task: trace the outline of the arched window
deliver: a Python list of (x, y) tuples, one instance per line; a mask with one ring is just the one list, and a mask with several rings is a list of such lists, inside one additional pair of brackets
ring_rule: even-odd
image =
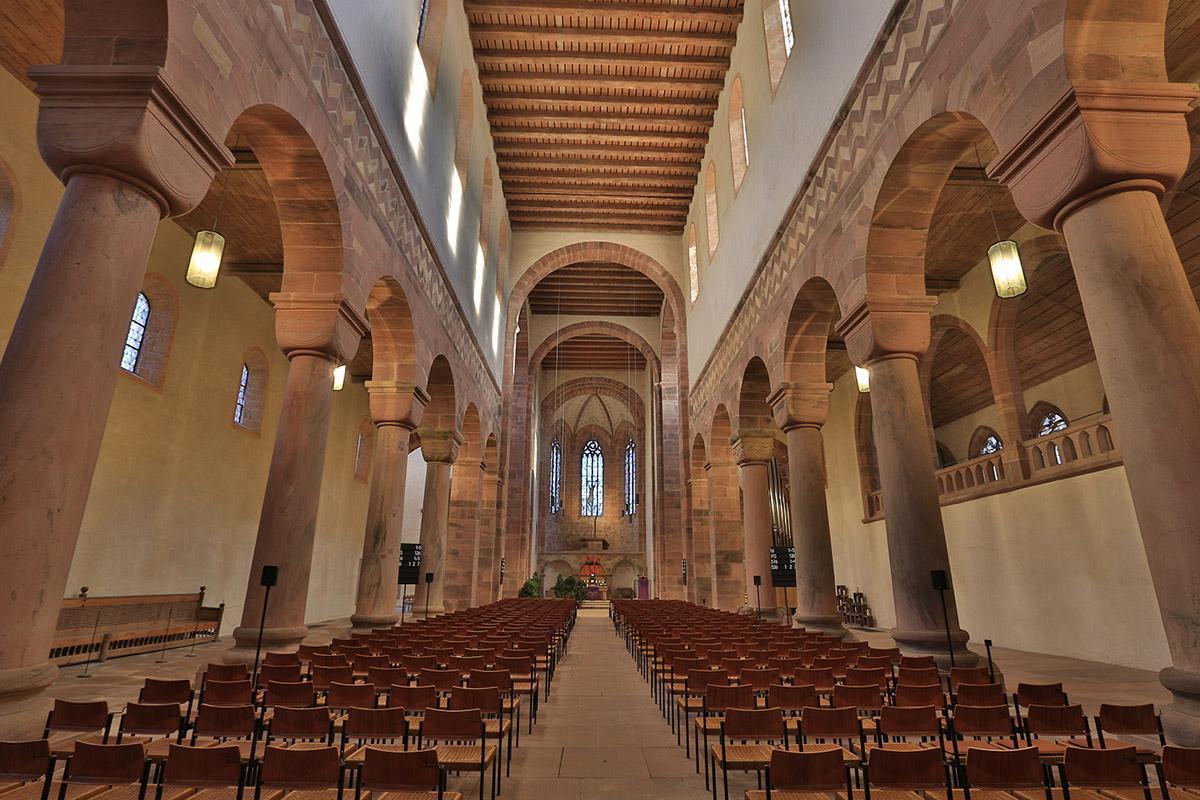
[(1030, 415), (1031, 421), (1031, 431), (1035, 437), (1046, 436), (1065, 429), (1069, 426), (1069, 422), (1061, 410), (1049, 403), (1040, 401), (1034, 405)]
[(600, 444), (594, 439), (589, 439), (583, 449), (581, 456), (581, 517), (597, 517), (602, 515), (603, 509), (603, 482), (604, 460)]
[(239, 383), (239, 387), (235, 404), (234, 417), (234, 422), (240, 425), (244, 425), (247, 395), (249, 387), (250, 377), (249, 365), (243, 364)]
[(739, 189), (749, 165), (749, 159), (748, 136), (742, 85), (740, 75), (734, 79), (731, 87), (728, 117), (734, 190)]
[(268, 372), (266, 356), (258, 347), (252, 347), (244, 353), (234, 407), (233, 422), (236, 427), (254, 432), (260, 430), (265, 402)]
[(717, 248), (719, 241), (718, 214), (716, 182), (716, 174), (714, 165), (710, 162), (705, 175), (704, 188), (706, 220), (709, 254), (710, 258)]
[(958, 462), (950, 449), (940, 441), (935, 443), (937, 461), (936, 465), (938, 469), (941, 469), (953, 466)]
[(561, 491), (562, 487), (561, 464), (562, 456), (560, 443), (557, 437), (552, 440), (550, 449), (549, 462), (549, 511), (553, 514), (559, 514), (562, 509), (562, 498)]
[(790, 12), (790, 0), (763, 0), (763, 20), (767, 52), (768, 68), (772, 91), (776, 89), (782, 78), (786, 64), (794, 45), (794, 35)]
[(458, 110), (454, 157), (454, 163), (463, 186), (466, 186), (470, 166), (473, 131), (473, 117), (475, 108), (473, 93), (473, 85), (469, 71), (464, 70), (461, 77), (458, 101)]
[(151, 309), (149, 301), (144, 293), (139, 292), (136, 300), (129, 327), (121, 361), (121, 368), (131, 373), (137, 374), (137, 368), (150, 319)]
[(696, 302), (699, 293), (698, 260), (696, 232), (696, 227), (694, 223), (689, 226), (687, 242), (687, 252), (689, 272), (690, 298), (692, 303)]
[(624, 491), (625, 495), (623, 515), (632, 517), (636, 512), (637, 504), (636, 445), (631, 438), (627, 444), (625, 451), (624, 476)]
[(970, 458), (995, 454), (1003, 449), (1003, 440), (991, 427), (981, 426), (973, 433), (970, 443)]

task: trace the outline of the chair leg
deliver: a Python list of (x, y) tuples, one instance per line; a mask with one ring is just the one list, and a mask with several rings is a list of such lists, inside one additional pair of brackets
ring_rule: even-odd
[(728, 769), (727, 764), (723, 764), (723, 768), (722, 775), (723, 780), (724, 800), (729, 800), (728, 779)]

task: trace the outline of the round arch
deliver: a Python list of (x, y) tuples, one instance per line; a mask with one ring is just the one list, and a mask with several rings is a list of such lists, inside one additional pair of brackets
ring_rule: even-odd
[(841, 313), (836, 293), (831, 284), (823, 277), (816, 276), (807, 280), (796, 293), (788, 318), (785, 336), (783, 375), (785, 381), (807, 385), (827, 383), (826, 359), (828, 346), (828, 340)]
[(385, 277), (378, 280), (368, 296), (367, 309), (367, 318), (371, 328), (372, 360), (372, 379), (376, 381), (390, 381), (416, 385), (416, 348), (411, 311), (405, 294), (398, 281), (391, 277)]
[(656, 376), (661, 374), (660, 360), (654, 350), (642, 336), (628, 327), (615, 323), (600, 321), (586, 321), (572, 324), (562, 328), (539, 344), (529, 361), (529, 368), (531, 372), (536, 369), (554, 347), (563, 342), (586, 335), (604, 334), (625, 342), (638, 349), (647, 361)]

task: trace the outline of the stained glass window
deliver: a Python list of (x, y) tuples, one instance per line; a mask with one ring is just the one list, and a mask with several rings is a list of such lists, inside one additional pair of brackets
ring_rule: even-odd
[(121, 361), (121, 367), (127, 371), (136, 374), (144, 338), (147, 328), (151, 311), (149, 302), (145, 294), (139, 292), (133, 312)]
[(624, 477), (625, 484), (624, 515), (633, 516), (637, 511), (636, 462), (636, 444), (630, 439), (625, 450)]
[(250, 375), (248, 365), (243, 364), (241, 371), (238, 393), (235, 405), (234, 422), (240, 425), (245, 425), (246, 406)]
[(1003, 444), (999, 437), (994, 434), (989, 434), (979, 446), (978, 456), (989, 455), (1002, 451)]
[(556, 515), (562, 511), (561, 482), (561, 445), (556, 437), (551, 443), (549, 461), (549, 512)]
[(1051, 409), (1046, 412), (1039, 421), (1037, 428), (1037, 436), (1045, 436), (1068, 428), (1068, 420), (1056, 409)]
[(590, 439), (584, 446), (581, 456), (581, 517), (597, 517), (602, 515), (603, 509), (603, 482), (604, 460), (600, 444), (594, 439)]
[(778, 0), (779, 9), (782, 26), (783, 39), (787, 56), (789, 56), (794, 46), (794, 33), (790, 13), (790, 0)]

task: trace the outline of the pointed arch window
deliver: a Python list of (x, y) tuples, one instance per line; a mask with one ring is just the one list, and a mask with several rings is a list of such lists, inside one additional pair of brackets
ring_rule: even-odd
[(136, 374), (147, 329), (149, 325), (151, 310), (149, 301), (144, 293), (139, 292), (132, 315), (121, 360), (121, 368), (129, 372)]
[(698, 265), (697, 239), (696, 228), (694, 223), (689, 226), (687, 244), (687, 252), (689, 272), (690, 296), (691, 302), (695, 303), (698, 298), (699, 290)]
[(588, 440), (581, 453), (581, 517), (597, 517), (602, 515), (603, 509), (603, 487), (604, 459), (602, 450), (597, 440), (593, 438)]
[(237, 396), (235, 404), (234, 418), (234, 422), (240, 425), (245, 425), (246, 409), (246, 405), (250, 380), (250, 371), (248, 365), (244, 363), (242, 367)]
[(1069, 426), (1069, 422), (1060, 409), (1048, 403), (1040, 402), (1035, 407), (1033, 414), (1033, 423), (1032, 428), (1036, 437), (1046, 436), (1065, 429)]
[(790, 11), (790, 0), (764, 0), (762, 7), (764, 29), (766, 42), (768, 69), (772, 90), (777, 88), (782, 78), (784, 69), (794, 47), (795, 40)]
[(637, 489), (636, 448), (634, 441), (630, 438), (625, 449), (624, 474), (624, 507), (623, 516), (634, 516), (637, 509), (638, 500)]
[(560, 514), (562, 509), (562, 490), (561, 467), (562, 455), (560, 442), (557, 437), (551, 441), (549, 460), (549, 511), (553, 514)]

